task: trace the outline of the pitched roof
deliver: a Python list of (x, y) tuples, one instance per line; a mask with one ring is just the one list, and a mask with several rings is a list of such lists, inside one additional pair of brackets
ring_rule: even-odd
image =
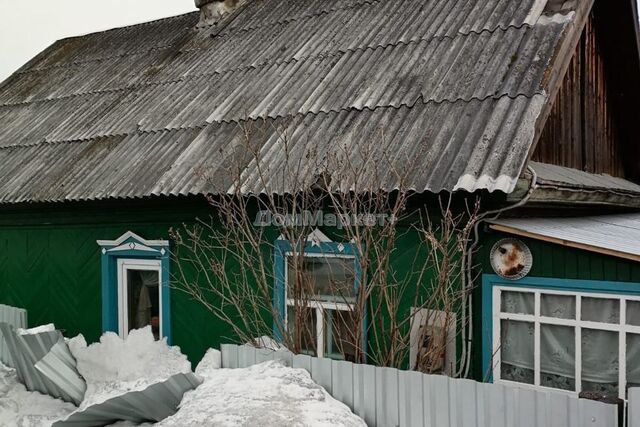
[[(196, 194), (220, 191), (212, 182), (230, 186), (227, 166), (248, 125), (261, 124), (263, 129), (255, 138), (267, 171), (283, 167), (282, 133), (289, 135), (287, 154), (303, 161), (310, 143), (325, 155), (339, 146), (347, 153), (372, 140), (396, 157), (391, 160), (400, 168), (413, 156), (408, 185), (416, 191), (467, 190), (512, 191), (525, 164), (550, 93), (551, 77), (563, 52), (571, 52), (581, 30), (576, 23), (584, 10), (563, 10), (546, 16), (544, 0), (458, 0), (264, 0), (251, 1), (216, 25), (197, 29), (198, 13), (58, 41), (0, 86), (0, 202), (52, 201)], [(256, 165), (247, 160), (244, 173), (246, 193), (295, 191), (298, 184), (256, 174)], [(388, 190), (398, 187), (397, 177), (390, 174), (382, 184)], [(318, 172), (312, 165), (304, 166), (310, 177)], [(217, 179), (204, 179), (202, 169)]]

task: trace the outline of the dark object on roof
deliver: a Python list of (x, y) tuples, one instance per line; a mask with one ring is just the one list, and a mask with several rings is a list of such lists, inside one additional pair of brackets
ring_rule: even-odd
[[(320, 172), (314, 165), (304, 165), (305, 178), (297, 182), (277, 179), (285, 156), (300, 164), (311, 145), (323, 155), (338, 149), (350, 154), (369, 142), (391, 154), (394, 167), (407, 169), (406, 158), (416, 159), (403, 186), (417, 191), (466, 190), (512, 191), (525, 164), (553, 89), (562, 77), (562, 68), (576, 45), (591, 1), (569, 2), (557, 14), (544, 9), (545, 1), (477, 0), (458, 2), (447, 0), (339, 0), (264, 0), (247, 2), (215, 25), (197, 28), (199, 13), (59, 41), (22, 68), (0, 87), (0, 202), (54, 201), (198, 194), (230, 190), (229, 166), (249, 126), (262, 129), (251, 143), (265, 161), (266, 182), (249, 160), (240, 166), (244, 169), (242, 190), (248, 193), (296, 191)], [(400, 187), (397, 177), (390, 173), (380, 185), (388, 191)], [(350, 161), (367, 173), (372, 166), (355, 153)], [(337, 178), (336, 188), (351, 189), (351, 183)], [(282, 134), (289, 135), (290, 141), (283, 145)]]

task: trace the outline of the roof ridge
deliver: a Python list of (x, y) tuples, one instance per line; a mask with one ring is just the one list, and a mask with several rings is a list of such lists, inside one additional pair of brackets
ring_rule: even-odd
[(76, 35), (62, 38), (57, 40), (57, 42), (62, 42), (74, 40), (95, 35), (118, 31), (126, 31), (150, 25), (154, 25), (166, 21), (177, 20), (180, 18), (185, 18), (191, 15), (199, 14), (199, 11), (192, 11), (176, 15), (160, 18), (133, 24), (120, 26), (98, 31), (88, 32), (90, 33)]

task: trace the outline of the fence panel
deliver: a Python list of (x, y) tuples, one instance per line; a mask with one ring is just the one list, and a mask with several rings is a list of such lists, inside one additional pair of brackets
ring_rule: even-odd
[[(9, 306), (0, 304), (0, 323), (6, 323), (16, 328), (27, 328), (27, 312), (26, 310)], [(7, 345), (0, 331), (0, 362), (9, 367), (14, 367)]]
[[(269, 360), (278, 360), (286, 365), (307, 370), (313, 379), (335, 398), (343, 402), (371, 427), (586, 427), (617, 427), (618, 415), (616, 406), (582, 399), (558, 393), (480, 383), (473, 381), (372, 366), (292, 354), (285, 351), (258, 350), (249, 346), (222, 345), (222, 367), (227, 368), (242, 368)], [(630, 427), (640, 427), (640, 389), (632, 389), (630, 393)]]
[(640, 427), (640, 388), (629, 388), (628, 405), (628, 427)]

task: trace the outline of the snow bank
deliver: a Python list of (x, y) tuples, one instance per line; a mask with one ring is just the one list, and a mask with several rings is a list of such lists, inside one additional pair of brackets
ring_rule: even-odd
[(288, 368), (277, 362), (272, 361), (242, 369), (218, 369), (219, 352), (210, 350), (196, 370), (197, 374), (204, 378), (204, 383), (194, 390), (186, 394), (177, 413), (155, 425), (165, 427), (191, 427), (207, 425), (224, 426), (258, 425), (262, 427), (291, 426), (366, 426), (363, 420), (352, 413), (348, 407), (334, 399), (321, 387), (314, 382), (305, 370)]
[(57, 399), (35, 392), (29, 392), (23, 385), (18, 382), (15, 370), (11, 369), (0, 364), (0, 426), (5, 427), (49, 427), (55, 421), (67, 415), (77, 408), (73, 405)]
[(87, 382), (87, 390), (85, 400), (81, 403), (80, 410), (131, 391), (140, 391), (156, 383), (164, 381), (175, 374), (191, 372), (191, 364), (181, 352), (179, 347), (171, 347), (167, 345), (166, 340), (155, 341), (150, 326), (143, 329), (131, 331), (127, 339), (123, 341), (116, 333), (106, 333), (101, 337), (100, 342), (87, 346), (86, 342), (81, 335), (68, 341), (69, 348), (76, 359), (78, 370)]

